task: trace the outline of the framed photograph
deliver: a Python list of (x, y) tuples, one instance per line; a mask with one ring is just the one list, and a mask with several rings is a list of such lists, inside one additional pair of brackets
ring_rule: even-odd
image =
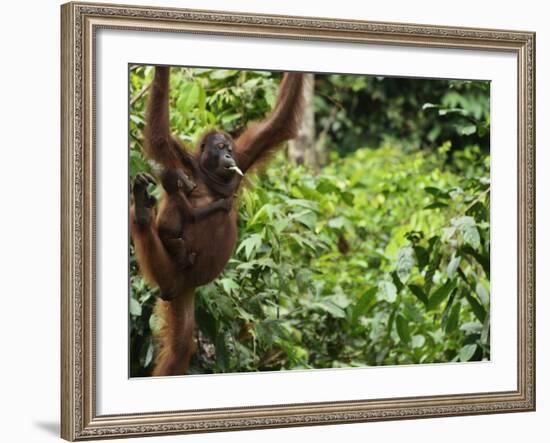
[(74, 440), (528, 411), (535, 410), (535, 34), (530, 32), (80, 3), (62, 5), (62, 438)]

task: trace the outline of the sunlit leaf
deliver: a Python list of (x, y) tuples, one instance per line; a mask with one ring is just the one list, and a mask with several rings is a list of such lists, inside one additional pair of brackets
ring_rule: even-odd
[(450, 294), (455, 287), (455, 280), (447, 280), (444, 284), (434, 291), (434, 293), (429, 297), (428, 304), (428, 309), (433, 309), (440, 305)]
[(399, 336), (403, 342), (408, 343), (411, 339), (409, 327), (407, 320), (403, 317), (403, 316), (399, 315), (396, 318), (396, 328)]
[(378, 294), (381, 300), (385, 300), (390, 303), (392, 303), (396, 300), (397, 294), (397, 289), (394, 284), (390, 281), (385, 280), (378, 283)]
[(414, 256), (413, 248), (410, 246), (405, 246), (398, 251), (397, 258), (397, 274), (401, 282), (404, 284), (406, 283), (409, 277), (413, 267), (415, 263)]
[(459, 352), (459, 358), (461, 362), (465, 362), (470, 361), (470, 360), (474, 355), (477, 349), (477, 345), (475, 344), (468, 344), (461, 348)]
[(480, 238), (478, 230), (475, 221), (472, 217), (468, 216), (461, 217), (452, 219), (452, 224), (459, 230), (465, 242), (471, 246), (475, 249), (479, 248), (480, 242)]
[(130, 314), (136, 316), (140, 316), (142, 313), (142, 309), (140, 304), (137, 300), (132, 297), (130, 297), (130, 301), (129, 308)]

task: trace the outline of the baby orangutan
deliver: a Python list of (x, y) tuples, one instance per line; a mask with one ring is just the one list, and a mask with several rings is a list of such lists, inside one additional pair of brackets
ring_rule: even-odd
[[(217, 211), (228, 211), (232, 208), (233, 198), (222, 198), (214, 201), (205, 207), (195, 208), (189, 203), (188, 196), (197, 186), (182, 169), (165, 169), (160, 176), (162, 186), (165, 191), (164, 203), (176, 211), (175, 217), (168, 217), (169, 223), (160, 223), (158, 227), (159, 236), (165, 248), (178, 268), (183, 270), (192, 266), (195, 262), (196, 252), (189, 250), (184, 239), (184, 233), (187, 225), (204, 219)], [(143, 195), (148, 195), (148, 207), (155, 204), (155, 199), (146, 192), (147, 186), (156, 182), (149, 174), (141, 173), (136, 176), (134, 184), (134, 195), (136, 199)], [(160, 293), (161, 298), (167, 300), (172, 298), (172, 294)], [(135, 220), (139, 223), (138, 213)]]
[(173, 258), (179, 268), (184, 269), (193, 266), (196, 256), (196, 252), (189, 250), (183, 238), (183, 233), (187, 224), (202, 220), (218, 210), (229, 211), (232, 206), (232, 198), (224, 198), (217, 200), (202, 208), (193, 208), (187, 197), (197, 186), (181, 169), (165, 169), (161, 176), (161, 182), (166, 194), (167, 200), (172, 200), (179, 213), (179, 226), (159, 226), (159, 235), (168, 252)]

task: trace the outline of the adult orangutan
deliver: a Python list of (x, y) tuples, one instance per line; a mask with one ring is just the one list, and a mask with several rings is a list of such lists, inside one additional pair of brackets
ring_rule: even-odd
[(233, 205), (233, 198), (241, 182), (241, 176), (265, 159), (282, 143), (296, 136), (303, 111), (303, 75), (298, 73), (285, 73), (281, 82), (276, 104), (271, 114), (265, 120), (251, 125), (236, 139), (221, 130), (210, 130), (204, 134), (193, 153), (171, 133), (169, 122), (169, 68), (157, 66), (150, 94), (145, 125), (145, 151), (148, 157), (162, 166), (161, 182), (165, 191), (157, 208), (156, 201), (147, 191), (147, 185), (153, 178), (139, 174), (133, 184), (133, 201), (130, 214), (132, 238), (139, 267), (148, 282), (159, 287), (161, 293), (154, 310), (164, 321), (158, 336), (161, 345), (153, 375), (173, 375), (186, 373), (193, 352), (194, 308), (195, 288), (213, 280), (222, 272), (234, 249), (237, 236), (237, 213)]

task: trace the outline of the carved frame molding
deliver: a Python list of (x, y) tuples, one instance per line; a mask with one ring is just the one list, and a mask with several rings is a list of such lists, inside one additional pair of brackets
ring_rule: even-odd
[[(535, 33), (528, 32), (314, 18), (83, 3), (62, 4), (62, 57), (61, 61), (62, 83), (62, 209), (62, 273), (61, 394), (62, 414), (61, 433), (63, 438), (71, 440), (280, 427), (526, 411), (535, 410)], [(514, 52), (518, 59), (518, 388), (512, 392), (504, 392), (375, 400), (333, 402), (153, 413), (97, 416), (95, 410), (95, 188), (94, 153), (94, 33), (99, 28), (215, 34), (220, 35), (422, 46)]]

